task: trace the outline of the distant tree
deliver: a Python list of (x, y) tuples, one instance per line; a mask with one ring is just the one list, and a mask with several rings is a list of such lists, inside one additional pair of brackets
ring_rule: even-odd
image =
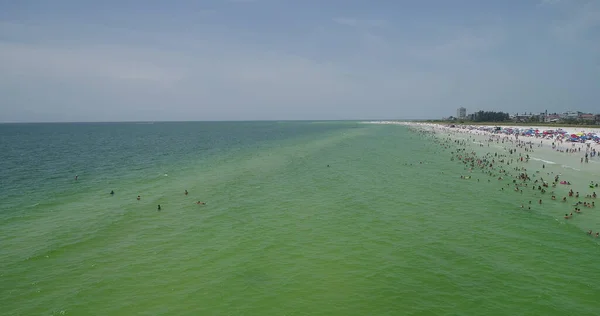
[(473, 113), (473, 118), (471, 119), (475, 122), (501, 122), (508, 121), (509, 119), (509, 113), (490, 111), (479, 111), (475, 113)]
[(568, 117), (563, 119), (563, 123), (571, 125), (575, 125), (579, 123), (580, 123), (577, 119), (573, 118), (570, 118)]

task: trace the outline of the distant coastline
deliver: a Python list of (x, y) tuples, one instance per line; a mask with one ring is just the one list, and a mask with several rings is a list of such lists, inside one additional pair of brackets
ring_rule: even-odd
[(550, 127), (555, 128), (566, 127), (589, 128), (600, 128), (600, 125), (590, 124), (575, 124), (559, 123), (537, 122), (514, 122), (510, 121), (494, 122), (486, 122), (464, 121), (437, 120), (436, 120), (424, 120), (420, 122), (435, 124), (448, 125), (454, 124), (455, 125), (471, 125), (494, 126), (522, 126), (526, 127), (531, 126)]
[(430, 120), (422, 119), (314, 119), (310, 120), (306, 119), (294, 120), (286, 120), (283, 119), (279, 120), (178, 120), (156, 121), (43, 121), (21, 122), (12, 122), (8, 121), (4, 122), (0, 121), (0, 125), (15, 125), (38, 124), (133, 124), (144, 124), (167, 123), (266, 123), (289, 122), (321, 122), (325, 123), (330, 122), (352, 122), (375, 121), (385, 121), (408, 122), (431, 122)]

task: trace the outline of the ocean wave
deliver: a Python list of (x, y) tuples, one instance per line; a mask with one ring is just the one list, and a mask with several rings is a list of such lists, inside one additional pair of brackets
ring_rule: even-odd
[(582, 171), (579, 169), (575, 168), (571, 166), (566, 165), (562, 165), (560, 166), (566, 169), (571, 169), (577, 171)]
[(532, 160), (539, 161), (549, 164), (556, 164), (556, 162), (546, 160), (538, 158), (532, 157), (529, 158)]

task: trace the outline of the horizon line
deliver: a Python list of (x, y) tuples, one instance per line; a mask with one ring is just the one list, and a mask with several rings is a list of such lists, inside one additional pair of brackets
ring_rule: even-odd
[(10, 124), (80, 124), (101, 123), (99, 124), (114, 123), (190, 123), (194, 122), (199, 123), (212, 123), (255, 122), (342, 122), (365, 121), (423, 121), (434, 120), (422, 118), (420, 119), (390, 119), (329, 119), (295, 120), (288, 119), (276, 120), (213, 120), (170, 120), (156, 121), (150, 120), (128, 121), (41, 121), (19, 122), (0, 122), (1, 125)]

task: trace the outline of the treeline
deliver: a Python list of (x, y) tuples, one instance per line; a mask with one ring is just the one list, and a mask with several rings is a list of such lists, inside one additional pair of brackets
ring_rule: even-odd
[(502, 122), (507, 121), (511, 118), (510, 117), (508, 113), (491, 111), (490, 111), (480, 111), (473, 113), (471, 117), (471, 120), (475, 122)]

